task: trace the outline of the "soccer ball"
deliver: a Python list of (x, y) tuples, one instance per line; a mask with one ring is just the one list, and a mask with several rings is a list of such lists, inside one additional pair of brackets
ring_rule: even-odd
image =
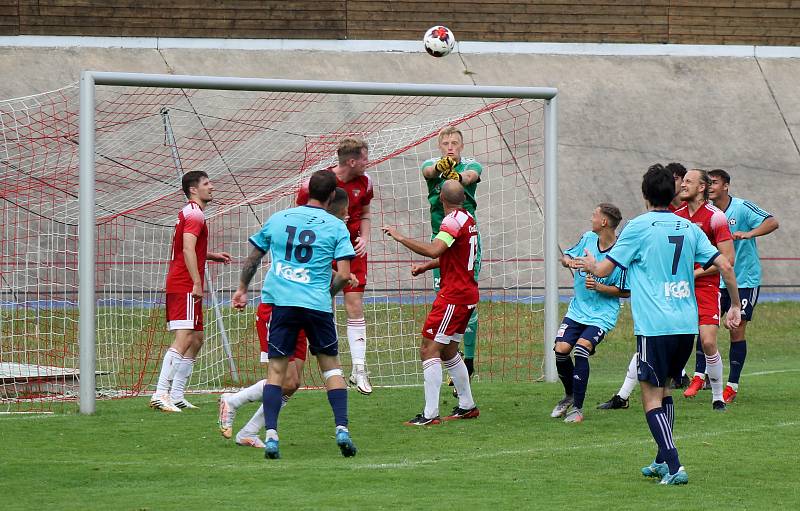
[(428, 29), (423, 38), (424, 45), (426, 52), (435, 57), (444, 57), (451, 53), (455, 45), (455, 38), (452, 32), (446, 26), (437, 25)]

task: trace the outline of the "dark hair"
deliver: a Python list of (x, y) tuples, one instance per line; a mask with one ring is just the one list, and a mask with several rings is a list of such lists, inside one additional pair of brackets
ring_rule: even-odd
[(714, 169), (708, 172), (709, 177), (715, 177), (723, 180), (724, 184), (730, 184), (731, 178), (728, 172), (722, 169)]
[(676, 162), (672, 162), (667, 164), (665, 168), (672, 173), (673, 178), (678, 177), (683, 178), (687, 172), (686, 167), (680, 163)]
[(314, 172), (312, 175), (309, 182), (309, 197), (320, 202), (326, 202), (337, 187), (337, 179), (335, 173), (329, 169), (324, 169)]
[(618, 207), (610, 203), (600, 203), (597, 207), (599, 208), (601, 213), (606, 216), (609, 221), (610, 227), (614, 230), (618, 226), (622, 219), (622, 214)]
[(197, 187), (199, 183), (202, 178), (208, 178), (207, 172), (202, 171), (189, 171), (182, 176), (182, 189), (186, 197), (190, 199), (190, 187)]
[(343, 188), (337, 187), (334, 192), (334, 195), (327, 208), (328, 212), (335, 215), (336, 212), (348, 204), (349, 200), (347, 193)]
[(642, 192), (644, 197), (653, 208), (664, 208), (668, 207), (675, 195), (675, 186), (673, 174), (661, 164), (654, 164), (649, 167), (643, 177), (642, 186)]

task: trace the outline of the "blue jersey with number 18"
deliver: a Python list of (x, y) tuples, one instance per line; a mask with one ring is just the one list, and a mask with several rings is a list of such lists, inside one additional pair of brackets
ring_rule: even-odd
[(332, 302), (330, 294), (333, 260), (353, 259), (355, 254), (347, 228), (342, 221), (321, 208), (306, 205), (277, 212), (271, 216), (260, 230), (249, 238), (250, 243), (260, 250), (271, 254), (271, 265), (264, 282), (261, 298), (262, 302), (283, 306), (294, 306), (326, 312), (332, 312)]
[(607, 257), (618, 266), (626, 270), (630, 289), (635, 334), (647, 336), (698, 334), (698, 311), (694, 290), (694, 262), (708, 268), (719, 254), (702, 230), (692, 223), (668, 211), (651, 211), (635, 218), (626, 225)]

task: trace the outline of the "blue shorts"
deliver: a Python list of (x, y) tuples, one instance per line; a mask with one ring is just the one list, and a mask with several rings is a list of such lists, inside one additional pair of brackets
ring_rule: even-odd
[(593, 354), (597, 345), (603, 340), (606, 332), (601, 328), (591, 325), (586, 325), (575, 321), (567, 317), (564, 317), (557, 333), (556, 342), (564, 342), (570, 344), (573, 348), (580, 337), (591, 342), (592, 346), (591, 354)]
[[(745, 321), (752, 321), (753, 313), (758, 300), (760, 287), (754, 288), (739, 288), (739, 294), (742, 306), (742, 313), (741, 318)], [(721, 297), (720, 301), (722, 315), (726, 314), (730, 307), (731, 303), (730, 297), (727, 288), (721, 288)]]
[(301, 330), (305, 331), (308, 341), (310, 351), (312, 355), (322, 354), (332, 356), (338, 356), (338, 342), (333, 313), (293, 306), (282, 306), (274, 305), (272, 309), (272, 315), (268, 324), (268, 354), (269, 358), (292, 356), (295, 352), (298, 334)]
[(648, 382), (657, 387), (665, 387), (670, 384), (669, 379), (680, 381), (682, 371), (694, 350), (695, 346), (695, 334), (679, 334), (677, 335), (649, 336), (637, 335), (637, 350), (638, 380)]

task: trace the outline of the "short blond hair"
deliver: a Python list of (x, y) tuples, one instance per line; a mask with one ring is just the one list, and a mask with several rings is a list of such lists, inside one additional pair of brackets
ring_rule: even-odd
[(360, 138), (356, 137), (348, 137), (341, 140), (338, 145), (337, 150), (338, 160), (340, 164), (346, 164), (347, 160), (351, 158), (360, 158), (362, 150), (368, 150), (368, 146), (367, 142)]
[(442, 139), (446, 136), (457, 134), (462, 142), (462, 144), (464, 139), (462, 132), (457, 127), (453, 126), (446, 126), (445, 128), (441, 129), (438, 135), (438, 142), (441, 143)]

